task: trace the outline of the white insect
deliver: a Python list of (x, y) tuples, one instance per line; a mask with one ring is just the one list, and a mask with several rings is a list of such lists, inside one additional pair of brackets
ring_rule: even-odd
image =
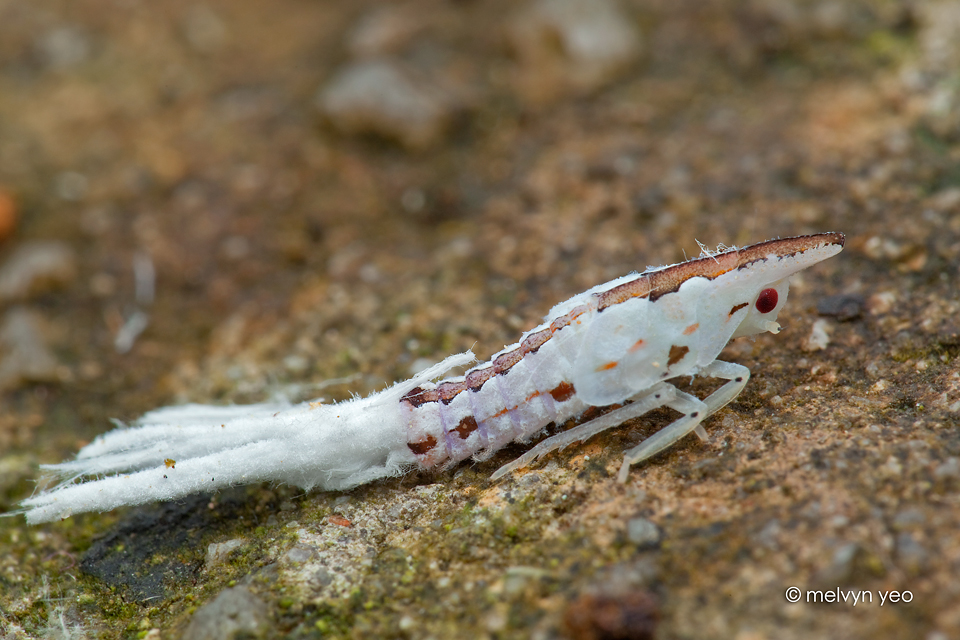
[[(751, 374), (745, 366), (715, 359), (731, 338), (780, 331), (776, 319), (787, 298), (789, 275), (841, 252), (845, 238), (839, 232), (768, 241), (618, 278), (575, 296), (553, 308), (543, 324), (524, 334), (521, 340), (461, 376), (430, 382), (452, 369), (475, 362), (472, 351), (452, 356), (409, 380), (367, 397), (327, 406), (316, 402), (222, 407), (191, 404), (147, 412), (132, 428), (119, 428), (102, 435), (81, 450), (75, 460), (43, 467), (65, 479), (56, 487), (23, 501), (21, 511), (32, 524), (81, 513), (162, 500), (238, 484), (272, 480), (311, 489), (341, 490), (414, 469), (446, 468), (469, 457), (483, 461), (511, 441), (529, 441), (551, 423), (562, 424), (594, 407), (620, 406), (545, 440), (492, 476), (494, 480), (548, 453), (666, 405), (683, 415), (625, 454), (618, 480), (625, 483), (631, 466), (667, 448), (692, 431), (705, 440), (702, 421), (738, 396)], [(703, 401), (674, 387), (668, 380), (696, 374), (728, 381)]]

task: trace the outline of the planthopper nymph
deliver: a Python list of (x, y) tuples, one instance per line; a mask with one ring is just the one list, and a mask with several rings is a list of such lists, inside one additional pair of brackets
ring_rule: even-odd
[[(452, 369), (476, 362), (472, 351), (453, 355), (413, 377), (367, 397), (334, 404), (307, 402), (295, 405), (272, 403), (237, 406), (182, 405), (158, 409), (145, 414), (134, 425), (107, 432), (82, 449), (74, 460), (42, 467), (60, 477), (61, 483), (21, 502), (29, 523), (46, 522), (79, 513), (163, 500), (238, 484), (269, 481), (339, 491), (412, 470), (449, 467), (467, 458), (484, 460), (512, 441), (527, 442), (542, 434), (549, 423), (562, 425), (593, 407), (620, 406), (544, 440), (493, 475), (494, 480), (544, 455), (665, 405), (682, 415), (625, 454), (618, 480), (626, 482), (632, 466), (658, 453), (692, 432), (706, 440), (702, 421), (734, 399), (745, 386), (751, 373), (743, 365), (716, 360), (731, 338), (780, 331), (777, 317), (786, 302), (790, 275), (840, 253), (845, 239), (840, 232), (779, 239), (706, 254), (688, 261), (628, 275), (594, 287), (555, 306), (540, 324), (486, 362), (473, 366), (462, 375), (435, 381)], [(703, 400), (675, 388), (671, 379), (694, 375), (727, 381)]]

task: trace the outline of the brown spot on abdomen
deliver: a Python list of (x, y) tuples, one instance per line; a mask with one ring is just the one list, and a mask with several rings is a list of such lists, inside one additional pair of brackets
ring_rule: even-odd
[(671, 366), (683, 359), (690, 350), (688, 346), (680, 346), (672, 345), (669, 352), (667, 366)]
[(412, 452), (416, 455), (424, 455), (430, 452), (437, 444), (437, 439), (432, 436), (428, 435), (426, 439), (418, 442), (408, 442), (407, 445)]
[(558, 402), (564, 402), (570, 399), (575, 393), (574, 385), (568, 382), (562, 382), (549, 392), (553, 399)]
[(735, 313), (744, 308), (748, 306), (748, 303), (742, 303), (737, 305), (733, 306), (729, 312), (728, 316), (732, 317)]
[(478, 429), (478, 424), (476, 420), (473, 416), (467, 416), (462, 419), (454, 430), (462, 440), (466, 440), (472, 432)]

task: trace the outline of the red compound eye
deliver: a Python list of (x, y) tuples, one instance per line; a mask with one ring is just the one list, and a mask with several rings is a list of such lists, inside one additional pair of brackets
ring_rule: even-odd
[(769, 288), (761, 291), (755, 304), (756, 308), (762, 315), (773, 311), (777, 304), (778, 300), (778, 294), (775, 288)]

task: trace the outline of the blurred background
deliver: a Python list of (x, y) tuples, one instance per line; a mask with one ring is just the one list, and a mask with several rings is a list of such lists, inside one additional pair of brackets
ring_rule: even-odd
[[(879, 381), (908, 391), (883, 405), (910, 409), (923, 402), (955, 417), (960, 398), (954, 367), (960, 222), (960, 2), (896, 0), (535, 0), (275, 1), (0, 0), (0, 506), (10, 508), (31, 489), (37, 463), (67, 458), (117, 418), (127, 421), (156, 406), (180, 402), (252, 402), (276, 394), (337, 400), (380, 388), (454, 352), (474, 347), (481, 359), (514, 341), (564, 298), (622, 274), (699, 255), (700, 246), (742, 245), (780, 236), (839, 230), (848, 236), (846, 253), (800, 278), (790, 311), (812, 318), (819, 298), (835, 296), (820, 312), (838, 322), (869, 316), (876, 324), (849, 334), (838, 377), (862, 396)], [(821, 355), (825, 338), (807, 339), (812, 320), (802, 320), (791, 333), (736, 352), (751, 366), (764, 348), (793, 361), (801, 348)], [(936, 640), (960, 629), (960, 611), (946, 616), (930, 595), (923, 613), (889, 623)], [(9, 557), (25, 557), (37, 543), (20, 523), (4, 520), (21, 545)], [(6, 577), (29, 594), (44, 570), (20, 567)], [(903, 358), (926, 358), (932, 345), (950, 357), (900, 371)], [(667, 613), (666, 638), (684, 634), (683, 621)], [(47, 558), (69, 544), (57, 537), (40, 556)], [(73, 532), (71, 545), (89, 546), (90, 532)], [(846, 628), (853, 636), (875, 627), (876, 619)], [(864, 350), (889, 337), (895, 352)], [(524, 622), (500, 629), (525, 634)], [(813, 556), (832, 558), (829, 544)]]

